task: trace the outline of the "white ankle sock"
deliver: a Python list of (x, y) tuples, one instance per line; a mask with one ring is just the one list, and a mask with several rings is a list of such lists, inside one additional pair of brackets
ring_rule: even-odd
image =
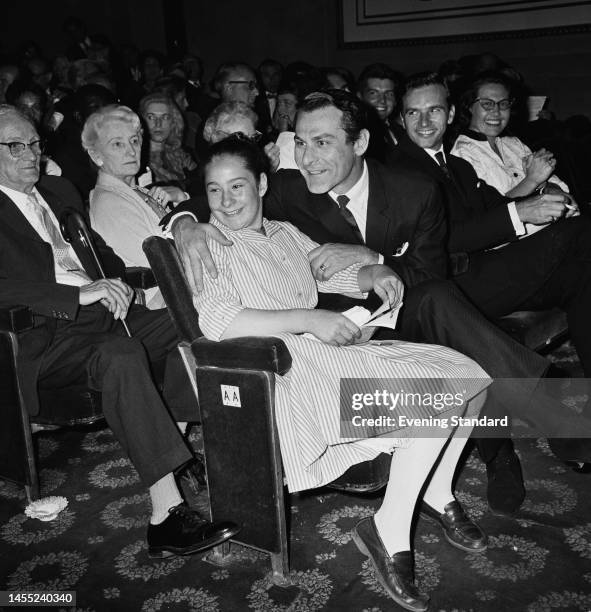
[(409, 447), (396, 449), (393, 455), (389, 479), (382, 505), (374, 516), (375, 526), (390, 557), (400, 551), (411, 550), (410, 539), (410, 529), (413, 515), (418, 495), (444, 444), (447, 439), (434, 437), (432, 438), (413, 438)]
[(156, 525), (162, 523), (169, 515), (169, 509), (180, 504), (183, 500), (178, 489), (173, 473), (171, 472), (152, 485), (149, 489), (152, 505), (152, 515), (150, 521), (151, 524)]

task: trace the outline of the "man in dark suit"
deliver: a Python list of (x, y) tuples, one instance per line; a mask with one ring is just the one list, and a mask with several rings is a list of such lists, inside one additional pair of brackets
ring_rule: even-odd
[[(436, 74), (424, 74), (411, 77), (406, 83), (402, 97), (402, 116), (406, 133), (390, 159), (411, 161), (438, 183), (444, 196), (448, 220), (448, 247), (451, 257), (453, 279), (468, 298), (489, 318), (497, 318), (517, 310), (536, 310), (559, 306), (567, 311), (570, 332), (586, 376), (591, 376), (591, 322), (588, 317), (591, 306), (591, 226), (587, 217), (574, 216), (575, 209), (570, 208), (570, 198), (557, 190), (513, 201), (479, 179), (470, 164), (446, 151), (443, 144), (447, 127), (453, 120), (455, 111), (444, 83)], [(515, 467), (516, 460), (510, 440), (489, 440), (479, 440), (479, 451), (492, 470), (497, 462)], [(525, 222), (550, 225), (531, 236), (517, 240)], [(555, 439), (552, 443), (555, 450), (566, 442)]]
[[(26, 404), (33, 415), (38, 411), (37, 385), (59, 388), (81, 380), (101, 393), (105, 418), (150, 492), (153, 508), (147, 535), (150, 555), (156, 557), (197, 552), (226, 540), (238, 531), (232, 523), (213, 524), (203, 521), (183, 503), (172, 471), (190, 459), (191, 455), (152, 380), (149, 360), (163, 360), (176, 343), (175, 333), (166, 311), (149, 311), (142, 307), (130, 306), (134, 291), (119, 279), (124, 273), (123, 264), (96, 234), (96, 241), (112, 278), (92, 281), (74, 250), (61, 237), (57, 220), (67, 205), (82, 209), (81, 200), (72, 184), (58, 177), (39, 177), (41, 142), (33, 125), (13, 107), (2, 105), (0, 112), (0, 306), (22, 304), (31, 308), (37, 322), (37, 326), (21, 335), (19, 349), (19, 371)], [(191, 407), (170, 404), (178, 424), (194, 419)], [(125, 318), (133, 334), (133, 339), (124, 336), (120, 322)]]

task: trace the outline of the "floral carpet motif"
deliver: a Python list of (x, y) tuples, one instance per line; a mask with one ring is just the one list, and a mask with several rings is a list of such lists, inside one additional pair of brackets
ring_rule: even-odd
[[(379, 505), (380, 495), (355, 496), (324, 489), (290, 496), (291, 585), (281, 588), (271, 582), (269, 557), (255, 550), (232, 545), (237, 560), (227, 568), (213, 565), (200, 556), (150, 560), (144, 536), (149, 515), (149, 500), (130, 464), (108, 430), (77, 429), (35, 433), (43, 495), (65, 495), (70, 505), (51, 523), (28, 518), (23, 511), (26, 504), (23, 491), (11, 484), (0, 482), (0, 590), (76, 590), (79, 612), (128, 611), (210, 611), (303, 612), (328, 611), (383, 612), (399, 608), (387, 597), (366, 558), (359, 553), (349, 532), (357, 521), (373, 512)], [(528, 490), (526, 502), (514, 518), (492, 516), (486, 502), (486, 473), (475, 451), (468, 456), (456, 483), (457, 498), (490, 536), (489, 549), (483, 554), (466, 554), (448, 545), (437, 525), (418, 519), (414, 536), (417, 577), (422, 589), (432, 596), (432, 610), (439, 612), (516, 612), (591, 611), (591, 474), (576, 473), (553, 457), (545, 440), (524, 439), (516, 441)], [(569, 343), (552, 353), (552, 360), (576, 373), (577, 363)], [(194, 505), (206, 507), (206, 493), (197, 494), (187, 488), (185, 492)]]

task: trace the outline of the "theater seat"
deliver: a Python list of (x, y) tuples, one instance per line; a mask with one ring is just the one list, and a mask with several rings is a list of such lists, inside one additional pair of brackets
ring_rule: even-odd
[[(198, 398), (203, 435), (205, 464), (207, 473), (212, 520), (232, 520), (244, 525), (235, 542), (270, 552), (274, 583), (286, 585), (289, 566), (283, 476), (279, 443), (275, 422), (275, 375), (284, 375), (291, 367), (291, 355), (282, 340), (271, 337), (249, 337), (213, 342), (201, 337), (197, 316), (178, 255), (172, 242), (159, 237), (149, 237), (143, 247), (182, 341), (179, 347)], [(383, 455), (373, 460), (354, 466), (333, 484), (336, 488), (357, 492), (374, 491), (384, 486), (389, 476), (390, 455)], [(210, 556), (213, 561), (225, 564), (231, 559), (228, 545), (222, 545)]]

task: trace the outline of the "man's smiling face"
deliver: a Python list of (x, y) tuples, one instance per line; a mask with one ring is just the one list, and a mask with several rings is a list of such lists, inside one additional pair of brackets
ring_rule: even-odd
[(345, 193), (360, 179), (363, 169), (363, 154), (367, 148), (368, 136), (366, 130), (362, 130), (359, 139), (351, 141), (342, 126), (342, 112), (332, 105), (307, 112), (298, 112), (295, 131), (295, 160), (307, 184), (309, 191), (313, 193), (326, 193), (333, 190), (337, 193)]
[(404, 96), (402, 101), (403, 105), (402, 117), (405, 130), (410, 139), (421, 148), (438, 149), (442, 144), (447, 125), (452, 123), (454, 116), (454, 107), (448, 105), (446, 88), (436, 83), (409, 90)]

